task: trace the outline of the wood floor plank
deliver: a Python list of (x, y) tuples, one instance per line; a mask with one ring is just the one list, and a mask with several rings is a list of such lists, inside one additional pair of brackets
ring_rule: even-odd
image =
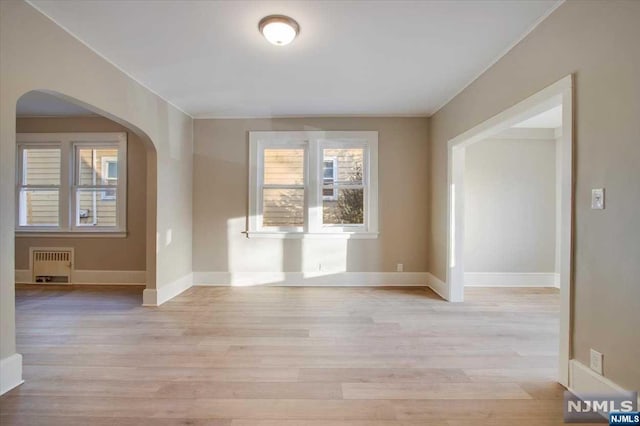
[(187, 425), (192, 426), (233, 426), (232, 420), (224, 419), (203, 419), (181, 418), (162, 418), (154, 417), (150, 418), (138, 417), (109, 417), (87, 416), (60, 416), (56, 415), (38, 416), (26, 414), (4, 416), (0, 414), (0, 424), (4, 425), (23, 426), (183, 426)]
[(337, 383), (279, 382), (214, 382), (210, 381), (204, 382), (183, 382), (163, 383), (155, 394), (161, 397), (224, 399), (273, 399), (274, 395), (282, 399), (342, 399), (342, 387)]
[(299, 377), (301, 381), (319, 382), (360, 383), (444, 383), (452, 382), (461, 383), (470, 381), (461, 369), (436, 369), (402, 368), (303, 368), (299, 370)]
[[(231, 421), (231, 426), (425, 426), (424, 421), (373, 420), (307, 420), (309, 419), (302, 420), (298, 419), (294, 420), (285, 420), (281, 419), (275, 420), (236, 419), (235, 419)], [(447, 420), (442, 420), (430, 419), (428, 426), (448, 426)]]
[(492, 400), (509, 399), (531, 399), (530, 395), (517, 384), (513, 383), (431, 383), (427, 384), (421, 383), (342, 383), (343, 398), (358, 400), (362, 399), (391, 400), (408, 400), (421, 400), (425, 399), (432, 400), (448, 399), (463, 400), (479, 400), (488, 399)]
[(62, 366), (54, 365), (25, 365), (25, 376), (33, 379), (84, 380), (149, 381), (167, 381), (178, 382), (182, 381), (243, 382), (285, 382), (298, 381), (299, 375), (299, 369), (287, 368), (280, 369), (274, 368), (204, 368), (172, 367), (164, 368), (142, 367)]
[(329, 400), (279, 399), (199, 399), (194, 401), (195, 405), (190, 413), (194, 418), (210, 418), (215, 415), (223, 418), (273, 420), (279, 419), (298, 420), (367, 420), (371, 419), (380, 420), (396, 420), (394, 407), (390, 401), (363, 401)]

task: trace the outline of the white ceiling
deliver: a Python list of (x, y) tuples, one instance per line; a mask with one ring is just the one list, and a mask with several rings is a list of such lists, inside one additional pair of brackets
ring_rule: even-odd
[(553, 129), (558, 128), (562, 126), (562, 105), (553, 108), (530, 118), (524, 121), (513, 126), (515, 128), (549, 128)]
[[(467, 85), (503, 54), (559, 4), (558, 0), (374, 1), (258, 1), (129, 0), (125, 1), (85, 0), (30, 0), (37, 8), (136, 79), (194, 117), (245, 117), (335, 115), (430, 115)], [(270, 46), (257, 30), (258, 21), (268, 14), (286, 14), (297, 20), (301, 27), (301, 34), (290, 46)]]
[(20, 117), (35, 116), (91, 116), (95, 115), (93, 112), (82, 107), (45, 93), (36, 91), (32, 91), (25, 94), (18, 100), (16, 108), (16, 115)]

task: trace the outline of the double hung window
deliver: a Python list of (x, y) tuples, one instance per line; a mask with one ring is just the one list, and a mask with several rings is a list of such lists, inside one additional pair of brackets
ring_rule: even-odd
[(285, 238), (300, 238), (306, 236), (326, 236), (356, 238), (376, 238), (378, 231), (377, 180), (377, 132), (336, 132), (310, 131), (306, 132), (250, 132), (250, 171), (249, 236), (265, 236)]
[(126, 133), (25, 133), (17, 135), (17, 220), (16, 227), (18, 232), (66, 233), (126, 232)]

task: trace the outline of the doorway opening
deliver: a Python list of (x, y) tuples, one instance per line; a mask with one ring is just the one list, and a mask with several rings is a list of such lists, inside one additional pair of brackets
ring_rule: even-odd
[(155, 288), (155, 246), (156, 184), (155, 149), (148, 136), (118, 119), (101, 114), (98, 109), (56, 93), (38, 90), (29, 92), (20, 97), (16, 106), (16, 193), (15, 256), (16, 284), (53, 284), (130, 285), (139, 286), (141, 295), (144, 287)]
[[(570, 300), (572, 263), (573, 183), (572, 161), (573, 145), (572, 76), (568, 76), (448, 142), (448, 267), (447, 272), (448, 300), (452, 302), (460, 302), (464, 300), (465, 281), (481, 282), (487, 276), (466, 274), (465, 265), (466, 242), (465, 233), (465, 224), (468, 213), (465, 204), (465, 167), (467, 151), (471, 146), (488, 139), (498, 139), (507, 135), (530, 133), (548, 133), (545, 137), (553, 137), (556, 141), (557, 172), (555, 176), (555, 188), (553, 195), (557, 208), (554, 215), (554, 246), (553, 269), (550, 280), (559, 287), (560, 298), (558, 383), (568, 386), (568, 369), (570, 353)], [(548, 127), (535, 130), (535, 124), (550, 120), (550, 116), (559, 121), (561, 131), (555, 129), (550, 131)], [(535, 276), (532, 280), (540, 280), (542, 276)], [(494, 275), (488, 280), (496, 280)]]

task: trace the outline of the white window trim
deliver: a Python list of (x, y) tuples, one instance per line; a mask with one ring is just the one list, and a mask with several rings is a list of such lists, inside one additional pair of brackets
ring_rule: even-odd
[[(250, 145), (249, 190), (249, 208), (246, 233), (248, 237), (285, 238), (354, 238), (369, 239), (378, 237), (378, 132), (374, 131), (253, 131), (249, 133)], [(287, 148), (296, 147), (305, 147), (305, 219), (303, 228), (288, 228), (262, 227), (262, 212), (263, 160), (262, 156), (265, 148)], [(343, 148), (346, 147), (364, 147), (363, 181), (365, 206), (364, 225), (322, 225), (322, 208), (323, 166), (322, 149), (335, 147)]]
[[(108, 132), (104, 133), (16, 133), (17, 147), (16, 192), (16, 220), (15, 224), (16, 236), (72, 236), (83, 237), (108, 236), (121, 237), (126, 236), (127, 203), (127, 172), (127, 134), (123, 132)], [(116, 186), (119, 196), (117, 209), (116, 226), (106, 227), (76, 226), (76, 182), (76, 148), (83, 146), (99, 147), (100, 143), (110, 147), (117, 145), (118, 151), (118, 185)], [(20, 226), (20, 209), (19, 196), (23, 180), (23, 149), (29, 147), (59, 147), (61, 151), (61, 162), (59, 198), (59, 226)]]

